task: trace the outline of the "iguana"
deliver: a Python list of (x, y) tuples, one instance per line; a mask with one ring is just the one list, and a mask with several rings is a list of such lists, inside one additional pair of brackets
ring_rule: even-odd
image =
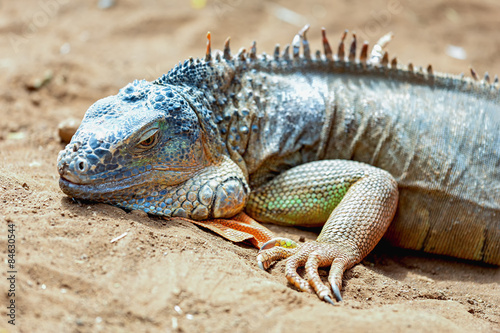
[[(311, 54), (305, 26), (281, 54), (279, 44), (272, 55), (257, 55), (255, 41), (248, 51), (243, 48), (233, 57), (227, 39), (223, 51), (212, 54), (209, 34), (205, 59), (189, 58), (153, 82), (137, 80), (121, 89), (118, 94), (99, 100), (90, 107), (72, 140), (58, 156), (61, 190), (71, 197), (108, 203), (131, 210), (142, 210), (150, 214), (189, 219), (234, 241), (250, 240), (260, 251), (257, 257), (258, 265), (265, 270), (276, 260), (287, 258), (286, 278), (301, 291), (314, 292), (325, 302), (340, 301), (343, 272), (362, 260), (384, 235), (389, 242), (397, 246), (500, 265), (500, 98), (498, 77), (491, 83), (488, 74), (481, 80), (473, 70), (471, 78), (433, 72), (431, 65), (426, 69), (400, 65), (382, 49), (391, 37), (384, 36), (369, 54), (367, 41), (358, 51), (355, 33), (349, 48), (345, 47), (346, 32), (342, 35), (337, 54), (333, 53), (323, 28), (322, 33), (323, 52)], [(255, 221), (302, 226), (324, 226), (317, 240), (300, 245), (289, 239), (277, 237)], [(330, 266), (329, 288), (319, 279), (318, 266)], [(298, 266), (305, 266), (306, 279), (297, 274)]]

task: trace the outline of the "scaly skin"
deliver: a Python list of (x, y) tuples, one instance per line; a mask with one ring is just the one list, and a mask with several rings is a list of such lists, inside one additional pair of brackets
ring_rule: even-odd
[[(349, 268), (367, 255), (382, 237), (393, 218), (396, 210), (398, 197), (397, 183), (387, 172), (359, 162), (340, 160), (327, 160), (307, 163), (293, 168), (279, 175), (266, 184), (252, 192), (246, 207), (248, 213), (260, 221), (281, 224), (293, 224), (306, 226), (325, 225), (316, 241), (300, 248), (282, 250), (279, 246), (258, 255), (259, 264), (266, 267), (273, 261), (291, 256), (287, 263), (286, 275), (295, 286), (304, 291), (311, 291), (309, 283), (319, 297), (331, 302), (331, 296), (328, 288), (322, 283), (317, 274), (317, 266), (332, 266), (329, 281), (338, 300), (344, 270)], [(298, 266), (306, 266), (308, 281), (301, 278), (296, 272)]]
[[(235, 241), (249, 239), (254, 245), (263, 247), (258, 256), (259, 265), (265, 269), (275, 260), (288, 257), (286, 274), (289, 281), (303, 291), (314, 291), (325, 301), (340, 300), (341, 281), (344, 270), (359, 262), (376, 244), (389, 227), (385, 237), (395, 245), (500, 265), (500, 97), (497, 80), (493, 83), (436, 73), (430, 67), (425, 71), (398, 65), (380, 51), (386, 39), (376, 45), (369, 59), (366, 44), (362, 47), (359, 61), (355, 59), (356, 45), (354, 41), (347, 56), (344, 50), (345, 33), (334, 57), (327, 40), (323, 35), (324, 55), (311, 56), (304, 29), (294, 39), (290, 58), (288, 45), (281, 56), (277, 47), (273, 57), (256, 55), (255, 46), (232, 57), (227, 41), (223, 54), (212, 56), (209, 43), (205, 60), (189, 59), (154, 82), (136, 81), (121, 89), (119, 94), (101, 100), (91, 106), (71, 142), (58, 156), (61, 189), (69, 196), (109, 203), (128, 209), (141, 209), (151, 214), (189, 219)], [(298, 246), (292, 241), (273, 238), (272, 234), (243, 213), (243, 209), (256, 220), (291, 225), (324, 225), (317, 241)], [(330, 266), (330, 288), (321, 283), (317, 271), (317, 266)], [(297, 274), (296, 267), (306, 266), (307, 281)]]

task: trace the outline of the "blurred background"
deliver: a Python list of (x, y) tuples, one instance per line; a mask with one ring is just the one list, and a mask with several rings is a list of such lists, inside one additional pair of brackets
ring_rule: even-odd
[(493, 73), (500, 73), (498, 54), (500, 47), (500, 2), (493, 0), (348, 0), (281, 1), (205, 0), (145, 0), (141, 1), (117, 0), (72, 1), (66, 0), (9, 1), (1, 0), (0, 39), (1, 46), (0, 67), (5, 77), (12, 79), (19, 75), (38, 75), (48, 69), (72, 79), (83, 76), (91, 77), (93, 82), (120, 87), (135, 78), (153, 79), (169, 69), (177, 62), (192, 56), (203, 56), (206, 32), (211, 30), (214, 48), (221, 48), (226, 37), (231, 36), (233, 53), (241, 47), (248, 47), (253, 40), (257, 40), (258, 51), (272, 52), (275, 43), (283, 45), (290, 42), (297, 31), (307, 23), (311, 25), (309, 35), (313, 48), (320, 48), (320, 29), (325, 26), (331, 43), (335, 45), (343, 29), (357, 32), (361, 41), (368, 40), (373, 44), (381, 36), (391, 30), (396, 35), (389, 47), (390, 55), (397, 55), (402, 62), (410, 61), (423, 66), (432, 63), (437, 71), (455, 72), (467, 71), (471, 64), (481, 73), (487, 70)]
[(384, 34), (391, 31), (396, 35), (388, 47), (390, 57), (397, 56), (400, 62), (425, 67), (431, 63), (435, 71), (455, 73), (468, 72), (472, 65), (481, 76), (488, 70), (491, 76), (500, 72), (499, 54), (500, 46), (500, 2), (496, 0), (334, 0), (292, 1), (194, 0), (80, 0), (34, 0), (14, 1), (0, 0), (0, 71), (0, 97), (5, 102), (0, 112), (8, 117), (0, 117), (0, 137), (21, 138), (20, 128), (33, 133), (33, 139), (50, 145), (55, 131), (48, 131), (67, 117), (81, 118), (88, 107), (96, 100), (114, 93), (133, 79), (153, 80), (190, 56), (204, 57), (207, 30), (212, 33), (213, 49), (221, 49), (226, 38), (230, 35), (233, 54), (241, 47), (248, 47), (256, 39), (258, 52), (272, 53), (275, 43), (283, 45), (290, 43), (296, 32), (306, 24), (312, 25), (308, 34), (313, 50), (322, 48), (320, 36), (321, 27), (326, 27), (331, 45), (335, 48), (344, 29), (356, 32), (360, 43), (367, 39), (372, 45)]

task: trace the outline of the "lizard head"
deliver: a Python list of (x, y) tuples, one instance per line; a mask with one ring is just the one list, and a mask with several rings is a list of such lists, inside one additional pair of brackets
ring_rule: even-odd
[(75, 198), (108, 203), (128, 209), (139, 209), (155, 215), (186, 217), (196, 219), (204, 219), (212, 217), (229, 217), (240, 211), (244, 206), (249, 187), (240, 168), (225, 155), (216, 139), (217, 135), (209, 119), (210, 112), (201, 103), (191, 99), (182, 87), (156, 84), (145, 81), (135, 81), (125, 87), (116, 95), (99, 100), (88, 109), (80, 126), (70, 142), (58, 155), (58, 169), (60, 176), (60, 186), (64, 193)]

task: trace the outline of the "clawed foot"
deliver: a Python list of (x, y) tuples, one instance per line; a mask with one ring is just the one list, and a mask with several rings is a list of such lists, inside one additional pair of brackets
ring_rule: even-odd
[[(286, 264), (286, 276), (289, 282), (304, 292), (316, 293), (319, 298), (329, 303), (334, 304), (333, 300), (342, 301), (340, 291), (342, 283), (343, 272), (355, 263), (355, 252), (352, 248), (341, 246), (337, 244), (322, 243), (314, 241), (305, 243), (299, 247), (295, 242), (288, 239), (276, 238), (265, 243), (259, 252), (257, 259), (259, 267), (265, 270), (274, 262), (283, 259), (288, 258)], [(327, 287), (321, 280), (318, 271), (318, 267), (324, 267), (331, 266), (328, 280), (331, 288)], [(306, 279), (302, 278), (297, 272), (297, 268), (305, 265)]]

